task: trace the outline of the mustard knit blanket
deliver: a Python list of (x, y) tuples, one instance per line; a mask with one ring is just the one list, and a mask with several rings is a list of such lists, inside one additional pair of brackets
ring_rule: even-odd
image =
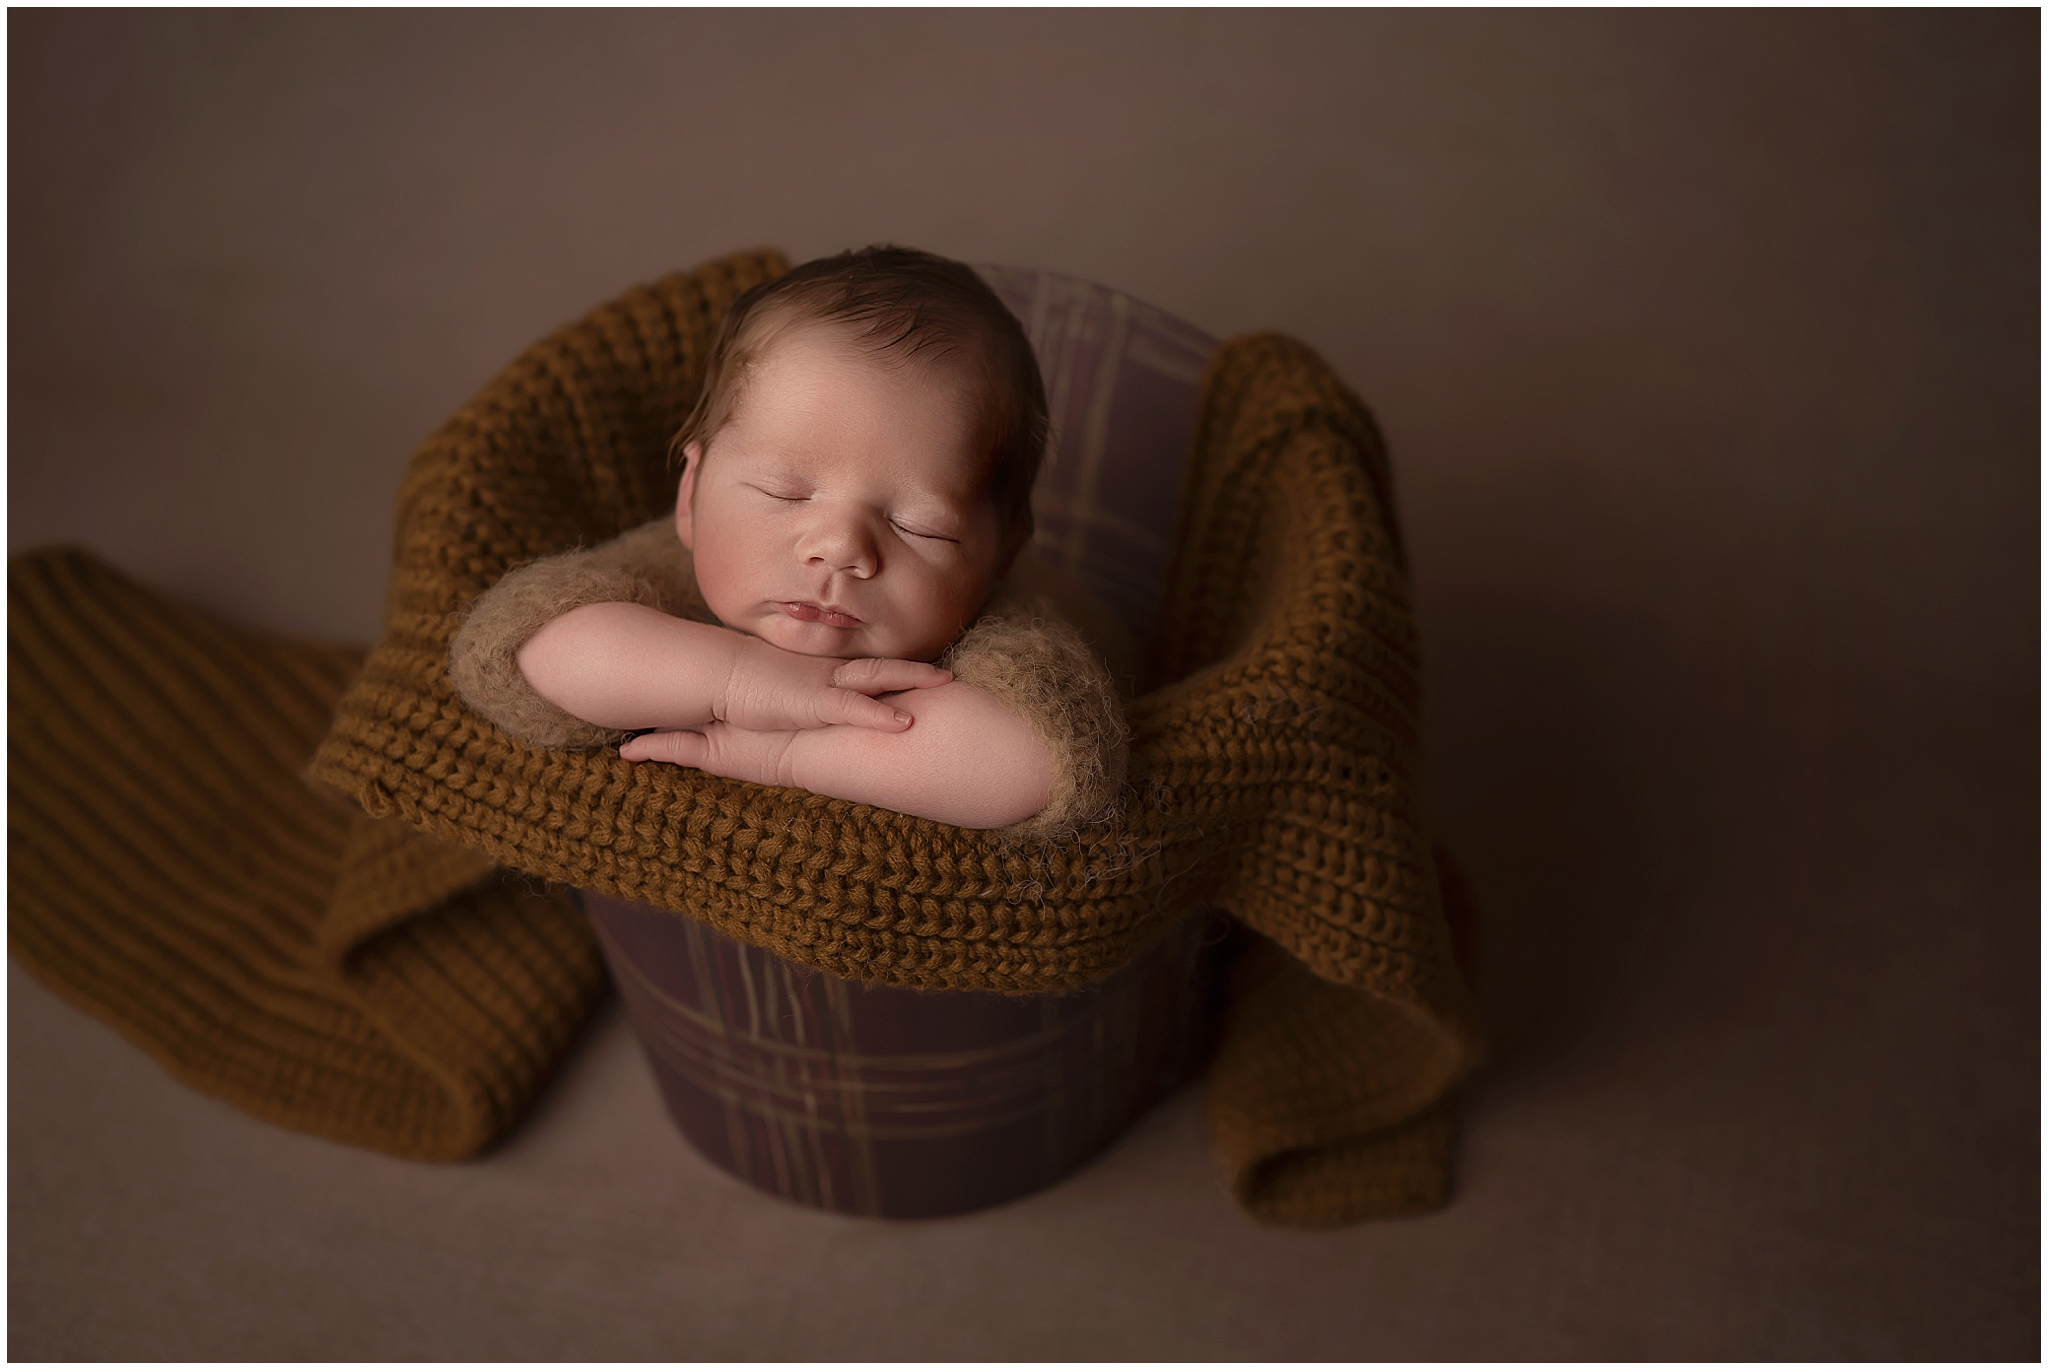
[[(1127, 800), (1115, 821), (1036, 848), (823, 797), (517, 743), (466, 711), (446, 677), (458, 611), (514, 565), (645, 523), (673, 498), (664, 458), (727, 304), (786, 265), (766, 251), (726, 259), (631, 292), (532, 348), (424, 444), (401, 490), (385, 636), (356, 670), (357, 655), (224, 628), (150, 593), (78, 553), (32, 554), (10, 570), (10, 947), (37, 977), (126, 1033), (185, 1080), (284, 1124), (406, 1156), (467, 1156), (516, 1123), (604, 983), (601, 961), (563, 886), (592, 889), (693, 914), (735, 937), (837, 975), (898, 986), (1038, 993), (1070, 989), (1118, 968), (1183, 913), (1214, 904), (1261, 936), (1233, 973), (1232, 1006), (1208, 1080), (1208, 1120), (1240, 1201), (1265, 1220), (1319, 1226), (1435, 1206), (1449, 1182), (1448, 1092), (1476, 1061), (1479, 1035), (1447, 933), (1436, 868), (1418, 818), (1418, 648), (1381, 445), (1368, 413), (1309, 349), (1270, 334), (1227, 343), (1209, 374), (1149, 689), (1134, 702)], [(107, 718), (140, 719), (158, 752), (109, 758), (95, 729)]]

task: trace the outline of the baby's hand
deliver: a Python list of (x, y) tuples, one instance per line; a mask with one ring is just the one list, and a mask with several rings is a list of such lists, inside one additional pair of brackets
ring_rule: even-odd
[(872, 696), (943, 685), (952, 679), (951, 673), (930, 664), (897, 659), (867, 658), (849, 660), (801, 655), (749, 637), (738, 654), (724, 689), (713, 702), (714, 719), (747, 731), (768, 732), (846, 724), (895, 733), (910, 727), (911, 716)]
[(715, 776), (767, 785), (797, 787), (789, 762), (790, 748), (799, 730), (752, 731), (724, 723), (712, 723), (701, 729), (657, 731), (632, 738), (620, 748), (621, 758), (629, 762), (660, 761), (695, 768)]

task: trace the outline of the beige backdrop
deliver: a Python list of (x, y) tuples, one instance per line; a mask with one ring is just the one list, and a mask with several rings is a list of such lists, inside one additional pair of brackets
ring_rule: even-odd
[(2038, 16), (2034, 13), (68, 13), (9, 13), (9, 546), (70, 539), (233, 619), (346, 641), (375, 634), (396, 482), (413, 445), (527, 342), (627, 285), (736, 247), (777, 243), (797, 258), (882, 239), (1104, 280), (1220, 334), (1277, 327), (1319, 347), (1378, 411), (1394, 448), (1429, 656), (1430, 806), (1485, 906), (1483, 995), (1502, 1047), (1470, 1099), (1457, 1200), (1436, 1217), (1315, 1236), (1255, 1229), (1229, 1203), (1184, 1093), (1086, 1174), (1031, 1200), (962, 1220), (897, 1226), (820, 1216), (753, 1195), (700, 1163), (670, 1130), (617, 1011), (600, 1020), (533, 1122), (490, 1158), (454, 1168), (407, 1165), (271, 1129), (188, 1092), (14, 970), (9, 977), (9, 1353), (16, 1358), (747, 1358), (2016, 1357), (2039, 1354), (2038, 502)]

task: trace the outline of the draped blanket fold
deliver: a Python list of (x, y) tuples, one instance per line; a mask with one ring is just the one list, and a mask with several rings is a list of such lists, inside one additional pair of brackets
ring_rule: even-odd
[(420, 839), (402, 824), (374, 821), (299, 777), (362, 654), (231, 629), (155, 594), (81, 551), (56, 549), (15, 559), (9, 574), (9, 946), (18, 962), (69, 1001), (110, 1023), (183, 1081), (285, 1126), (403, 1156), (442, 1161), (476, 1153), (525, 1114), (604, 987), (603, 962), (580, 911), (568, 897), (501, 874), (475, 852)]
[[(385, 636), (366, 659), (221, 628), (67, 553), (16, 562), (10, 623), (11, 944), (19, 960), (78, 1004), (111, 1020), (190, 1082), (290, 1126), (410, 1156), (462, 1156), (514, 1124), (601, 985), (602, 968), (562, 886), (663, 906), (810, 967), (878, 984), (1027, 994), (1064, 991), (1115, 971), (1181, 915), (1218, 906), (1259, 936), (1240, 964), (1209, 1087), (1208, 1120), (1241, 1202), (1268, 1221), (1318, 1226), (1433, 1207), (1446, 1193), (1451, 1135), (1444, 1101), (1479, 1053), (1474, 1013), (1448, 937), (1435, 863), (1417, 815), (1419, 653), (1380, 441), (1367, 412), (1308, 348), (1271, 334), (1225, 344), (1208, 379), (1148, 690), (1135, 701), (1126, 799), (1113, 820), (1031, 846), (823, 797), (513, 741), (468, 711), (447, 681), (448, 644), (464, 606), (515, 565), (645, 523), (673, 498), (664, 456), (726, 305), (749, 285), (786, 269), (778, 253), (739, 254), (629, 293), (530, 349), (421, 448), (401, 490)], [(101, 756), (96, 721), (149, 717), (156, 757)]]

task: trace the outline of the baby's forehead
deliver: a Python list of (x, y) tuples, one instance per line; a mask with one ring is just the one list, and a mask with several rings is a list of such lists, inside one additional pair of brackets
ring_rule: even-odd
[(985, 340), (967, 338), (914, 342), (886, 333), (878, 335), (845, 321), (796, 315), (765, 319), (745, 342), (746, 370), (756, 372), (768, 366), (871, 372), (876, 376), (910, 373), (977, 392), (987, 388), (992, 381), (985, 363)]
[(958, 351), (930, 350), (910, 356), (884, 351), (823, 325), (772, 335), (759, 349), (751, 349), (744, 374), (738, 378), (735, 411), (744, 406), (750, 383), (772, 374), (780, 382), (801, 384), (822, 379), (882, 395), (899, 388), (907, 377), (922, 389), (950, 392), (977, 415), (993, 406), (997, 391), (985, 367)]
[(904, 358), (880, 355), (843, 331), (822, 327), (780, 332), (750, 356), (726, 424), (708, 445), (715, 451), (735, 427), (765, 440), (754, 454), (766, 460), (825, 469), (842, 460), (852, 461), (832, 439), (841, 411), (830, 401), (850, 391), (885, 408), (891, 403), (920, 408), (929, 403), (936, 387), (943, 387), (959, 405), (961, 442), (941, 468), (958, 479), (945, 482), (970, 499), (988, 495), (996, 466), (989, 437), (987, 396), (981, 392), (972, 368), (956, 357)]

